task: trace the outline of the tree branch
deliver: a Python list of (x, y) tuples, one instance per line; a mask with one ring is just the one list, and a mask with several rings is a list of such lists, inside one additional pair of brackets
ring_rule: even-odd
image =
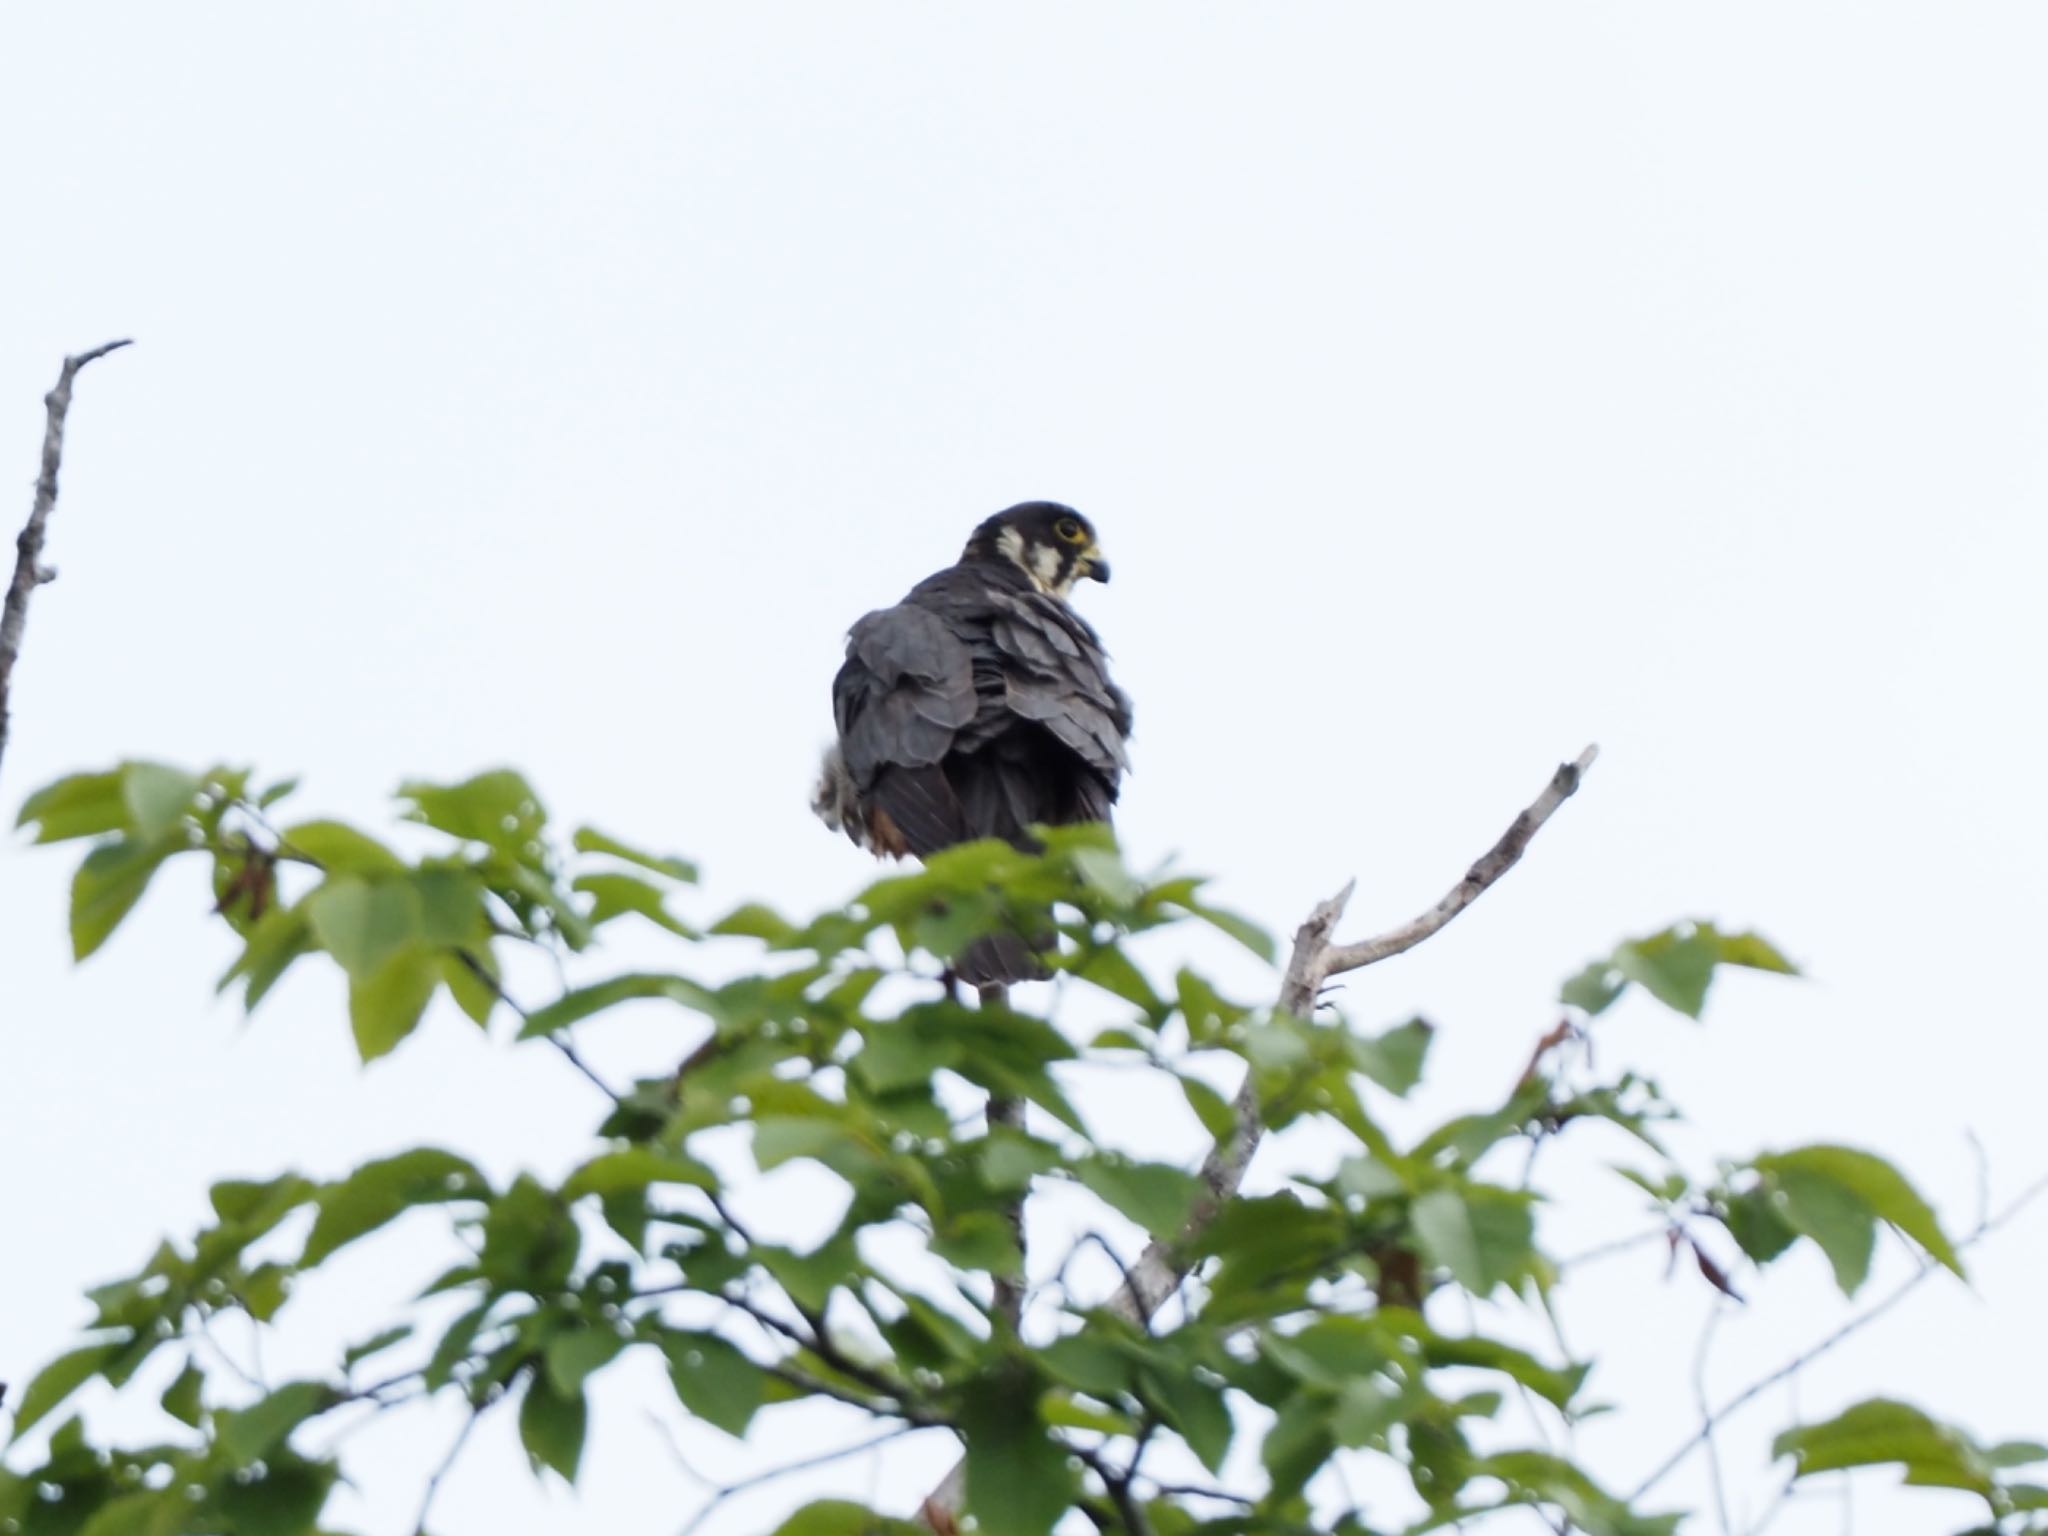
[[(1575, 761), (1560, 765), (1541, 794), (1518, 815), (1498, 841), (1437, 904), (1413, 921), (1379, 936), (1349, 945), (1335, 946), (1330, 939), (1355, 888), (1355, 881), (1315, 908), (1297, 931), (1278, 1001), (1282, 1010), (1308, 1018), (1324, 983), (1333, 976), (1368, 966), (1413, 948), (1443, 928), (1518, 862), (1536, 833), (1574, 792), (1597, 756), (1597, 746), (1588, 746)], [(1178, 1252), (1235, 1194), (1263, 1135), (1255, 1084), (1249, 1072), (1233, 1101), (1234, 1129), (1205, 1159), (1199, 1175), (1208, 1192), (1179, 1243), (1151, 1242), (1133, 1269), (1134, 1286), (1147, 1318), (1177, 1291), (1188, 1269)], [(1120, 1293), (1116, 1309), (1125, 1310)]]
[[(1538, 831), (1576, 790), (1598, 755), (1591, 744), (1574, 761), (1559, 766), (1543, 791), (1441, 900), (1413, 921), (1379, 936), (1349, 945), (1334, 945), (1331, 938), (1355, 888), (1355, 881), (1315, 907), (1297, 931), (1278, 999), (1280, 1009), (1306, 1018), (1312, 1013), (1322, 986), (1333, 976), (1368, 966), (1413, 948), (1446, 926), (1518, 862)], [(1206, 1157), (1198, 1175), (1206, 1190), (1179, 1242), (1152, 1241), (1128, 1273), (1109, 1308), (1135, 1321), (1146, 1322), (1178, 1291), (1190, 1267), (1180, 1253), (1236, 1194), (1264, 1133), (1253, 1076), (1248, 1072), (1233, 1101), (1234, 1128)], [(928, 1527), (944, 1536), (957, 1530), (957, 1516), (965, 1507), (965, 1459), (957, 1463), (923, 1504), (919, 1516)]]
[[(918, 1425), (902, 1424), (876, 1435), (849, 1445), (819, 1453), (750, 1474), (731, 1483), (711, 1483), (712, 1495), (682, 1529), (680, 1536), (692, 1536), (727, 1500), (789, 1475), (820, 1468), (879, 1448), (916, 1431)], [(677, 1453), (676, 1460), (691, 1477), (702, 1479)]]
[[(1020, 1259), (1016, 1273), (992, 1276), (992, 1311), (1014, 1334), (1020, 1327), (1029, 1272), (1025, 1232), (1025, 1206), (1028, 1190), (1023, 1190), (1009, 1203), (1003, 1214)], [(1028, 1125), (1024, 1100), (991, 1094), (986, 1103), (986, 1123), (990, 1133), (1000, 1126), (1022, 1134)], [(977, 989), (982, 1009), (1004, 1009), (1009, 1004), (1006, 984), (984, 984)]]
[(124, 338), (65, 358), (55, 387), (44, 398), (46, 421), (40, 469), (30, 518), (16, 540), (17, 562), (0, 616), (0, 758), (4, 758), (9, 732), (9, 696), (12, 673), (20, 652), (30, 597), (36, 587), (55, 579), (56, 572), (40, 563), (48, 521), (57, 498), (64, 429), (76, 374), (89, 363), (132, 343)]
[[(1883, 1299), (1853, 1317), (1779, 1367), (1751, 1383), (1704, 1418), (1701, 1428), (1654, 1470), (1627, 1497), (1632, 1506), (1703, 1445), (1709, 1443), (1718, 1427), (1736, 1412), (1772, 1386), (1788, 1378), (1900, 1304), (1942, 1267), (1930, 1261)], [(2048, 1190), (2048, 1176), (2042, 1176), (2001, 1212), (1983, 1220), (1954, 1246), (1958, 1252), (1965, 1251), (2003, 1227)]]

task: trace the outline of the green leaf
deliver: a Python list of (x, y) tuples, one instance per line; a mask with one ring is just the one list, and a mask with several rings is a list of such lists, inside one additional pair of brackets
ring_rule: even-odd
[(1480, 1297), (1527, 1272), (1533, 1262), (1533, 1221), (1525, 1200), (1510, 1192), (1473, 1184), (1461, 1192), (1443, 1187), (1418, 1196), (1411, 1208), (1411, 1223), (1425, 1254), (1436, 1264), (1448, 1269), (1460, 1284)]
[(882, 1516), (862, 1505), (845, 1500), (827, 1499), (812, 1502), (799, 1509), (774, 1530), (771, 1536), (928, 1536), (929, 1527)]
[(588, 1419), (587, 1405), (582, 1393), (556, 1393), (543, 1373), (535, 1373), (529, 1380), (521, 1406), (518, 1423), (521, 1440), (536, 1468), (550, 1467), (572, 1485), (576, 1478), (586, 1436)]
[(578, 1395), (586, 1378), (614, 1360), (630, 1341), (608, 1328), (595, 1326), (557, 1332), (548, 1340), (543, 1357), (548, 1382), (558, 1395), (568, 1398)]
[(1071, 1395), (1056, 1389), (1041, 1395), (1038, 1405), (1039, 1418), (1049, 1427), (1082, 1429), (1106, 1435), (1134, 1435), (1137, 1431), (1137, 1421), (1127, 1414), (1095, 1407)]
[(275, 1263), (257, 1265), (234, 1289), (235, 1295), (249, 1315), (259, 1322), (268, 1322), (283, 1305), (288, 1296), (293, 1275), (286, 1266)]
[(1203, 1189), (1200, 1179), (1181, 1169), (1163, 1164), (1129, 1161), (1105, 1153), (1075, 1164), (1074, 1171), (1081, 1184), (1155, 1237), (1168, 1240), (1179, 1239)]
[(710, 930), (713, 935), (748, 937), (759, 939), (773, 946), (787, 943), (795, 939), (799, 932), (794, 925), (762, 904), (748, 903), (737, 908), (714, 924)]
[(1780, 1197), (1782, 1210), (1791, 1224), (1822, 1248), (1834, 1270), (1839, 1286), (1846, 1296), (1854, 1293), (1867, 1277), (1875, 1242), (1875, 1217), (1864, 1199), (1827, 1177), (1795, 1168), (1778, 1172), (1770, 1178)]
[(929, 1245), (933, 1255), (958, 1269), (998, 1275), (1014, 1274), (1021, 1268), (1021, 1259), (1010, 1224), (1003, 1216), (991, 1211), (971, 1211), (958, 1216), (934, 1233)]
[(1046, 1536), (1074, 1501), (1077, 1487), (1065, 1453), (1032, 1412), (1018, 1410), (1029, 1399), (1022, 1385), (983, 1381), (970, 1387), (963, 1402), (962, 1425), (966, 1440), (967, 1506), (987, 1536)]
[(1726, 935), (1716, 932), (1722, 963), (1786, 975), (1799, 975), (1798, 969), (1770, 942), (1753, 932)]
[(22, 1393), (15, 1414), (12, 1439), (19, 1440), (24, 1433), (57, 1407), (79, 1387), (102, 1371), (128, 1348), (128, 1338), (85, 1345), (58, 1357), (37, 1374)]
[(1152, 1015), (1162, 1012), (1164, 1007), (1148, 980), (1132, 961), (1115, 944), (1104, 944), (1084, 952), (1072, 973)]
[(246, 1408), (218, 1415), (220, 1444), (243, 1466), (264, 1458), (306, 1420), (335, 1405), (340, 1399), (331, 1387), (319, 1381), (298, 1381), (282, 1386)]
[(1222, 909), (1191, 902), (1187, 906), (1190, 914), (1227, 935), (1270, 965), (1275, 961), (1276, 949), (1273, 938), (1261, 928), (1238, 914)]
[(806, 1115), (765, 1115), (757, 1117), (753, 1129), (753, 1154), (757, 1166), (764, 1174), (792, 1160), (810, 1158), (849, 1179), (858, 1179), (878, 1164), (877, 1154), (852, 1130), (833, 1120)]
[(1284, 1500), (1297, 1496), (1310, 1477), (1327, 1462), (1336, 1448), (1330, 1420), (1333, 1403), (1328, 1394), (1303, 1392), (1291, 1395), (1281, 1405), (1277, 1417), (1261, 1446), (1261, 1458), (1272, 1484), (1269, 1499)]
[(700, 876), (696, 865), (680, 857), (652, 854), (611, 837), (592, 827), (584, 826), (577, 829), (573, 835), (572, 844), (580, 852), (605, 854), (656, 872), (681, 883), (695, 883)]
[(324, 1189), (318, 1199), (318, 1214), (299, 1261), (302, 1267), (315, 1266), (341, 1247), (379, 1228), (415, 1205), (489, 1198), (490, 1187), (473, 1164), (455, 1154), (434, 1148), (419, 1148), (363, 1164), (344, 1179)]
[(1598, 1015), (1611, 1005), (1627, 987), (1627, 979), (1608, 959), (1591, 963), (1564, 983), (1560, 991), (1560, 1002), (1581, 1009), (1589, 1015)]
[(1384, 1032), (1376, 1038), (1349, 1037), (1350, 1052), (1354, 1065), (1379, 1086), (1398, 1096), (1405, 1096), (1420, 1082), (1427, 1052), (1434, 1035), (1434, 1027), (1425, 1020), (1416, 1018)]
[(530, 862), (540, 853), (537, 844), (546, 824), (546, 813), (525, 777), (509, 769), (489, 770), (452, 786), (412, 780), (400, 785), (399, 797), (412, 803), (407, 816), (458, 838), (484, 844), (508, 853), (520, 862)]
[(563, 1200), (529, 1175), (521, 1174), (504, 1193), (491, 1202), (483, 1223), (483, 1247), (478, 1261), (484, 1276), (504, 1288), (537, 1291), (553, 1290), (567, 1282), (580, 1248), (580, 1233)]
[(304, 905), (316, 939), (353, 980), (372, 976), (400, 951), (424, 938), (423, 912), (419, 892), (409, 880), (368, 880), (354, 876), (332, 876), (307, 898)]
[(1114, 847), (1079, 846), (1072, 850), (1070, 856), (1073, 866), (1085, 884), (1100, 892), (1119, 907), (1128, 907), (1136, 903), (1143, 893), (1143, 886), (1127, 869)]
[(1178, 1080), (1187, 1103), (1207, 1133), (1215, 1140), (1222, 1142), (1236, 1131), (1236, 1115), (1229, 1101), (1209, 1084), (1191, 1076), (1182, 1076)]
[(661, 1334), (659, 1343), (668, 1361), (671, 1384), (681, 1405), (694, 1416), (736, 1438), (744, 1437), (755, 1413), (764, 1401), (767, 1379), (761, 1368), (728, 1341), (710, 1332), (668, 1329)]
[(362, 1361), (409, 1338), (414, 1331), (411, 1323), (404, 1323), (385, 1329), (366, 1340), (345, 1350), (342, 1361), (344, 1371), (351, 1371)]
[(1236, 1427), (1221, 1389), (1189, 1372), (1175, 1377), (1166, 1391), (1151, 1399), (1169, 1426), (1184, 1439), (1199, 1460), (1212, 1473), (1220, 1475)]
[(267, 809), (296, 791), (302, 780), (294, 774), (267, 787), (254, 798), (258, 809)]
[(918, 1028), (910, 1021), (899, 1018), (867, 1021), (862, 1027), (864, 1046), (851, 1065), (873, 1092), (884, 1095), (929, 1083), (938, 1071), (956, 1064), (968, 1045), (959, 1035)]
[(607, 1196), (623, 1192), (643, 1190), (655, 1183), (678, 1183), (711, 1190), (719, 1186), (711, 1169), (687, 1156), (638, 1145), (602, 1153), (581, 1165), (562, 1185), (561, 1198), (569, 1203), (590, 1194)]
[(474, 945), (457, 952), (442, 953), (438, 958), (440, 979), (462, 1012), (479, 1026), (487, 1026), (500, 997), (497, 984), (500, 972), (494, 951), (487, 945)]
[(1613, 956), (1614, 966), (1623, 976), (1644, 986), (1651, 994), (1675, 1010), (1695, 1019), (1700, 1016), (1714, 968), (1720, 957), (1719, 946), (1711, 932), (1698, 929), (1682, 937), (1678, 929), (1673, 929), (1619, 946)]
[(1550, 1367), (1526, 1352), (1499, 1341), (1476, 1335), (1459, 1337), (1436, 1334), (1432, 1331), (1422, 1335), (1424, 1355), (1431, 1368), (1459, 1366), (1499, 1370), (1562, 1410), (1567, 1408), (1591, 1368), (1587, 1364), (1563, 1368)]
[(282, 850), (310, 859), (330, 875), (382, 876), (403, 874), (407, 868), (403, 861), (382, 843), (343, 823), (319, 818), (286, 828), (281, 835)]
[(1041, 1363), (1053, 1376), (1079, 1390), (1104, 1401), (1111, 1401), (1131, 1388), (1134, 1366), (1129, 1352), (1098, 1332), (1085, 1330), (1053, 1340), (1040, 1353)]
[(349, 1013), (355, 1042), (361, 1061), (367, 1064), (394, 1049), (418, 1024), (441, 981), (440, 958), (423, 948), (412, 947), (392, 956), (373, 974), (352, 977), (349, 992)]
[(180, 1374), (161, 1396), (160, 1404), (166, 1413), (190, 1427), (199, 1427), (203, 1413), (202, 1394), (204, 1375), (189, 1357)]
[(1743, 1251), (1753, 1262), (1761, 1266), (1773, 1261), (1797, 1240), (1799, 1232), (1779, 1210), (1775, 1193), (1767, 1184), (1729, 1197), (1725, 1202), (1724, 1223)]
[(122, 772), (116, 771), (72, 775), (52, 783), (30, 796), (21, 808), (16, 825), (21, 828), (36, 822), (35, 842), (41, 845), (127, 829), (131, 815), (124, 795)]
[[(235, 1536), (318, 1536), (314, 1528), (339, 1472), (333, 1466), (306, 1462), (292, 1455), (273, 1457), (261, 1470), (247, 1468), (243, 1476), (219, 1484), (217, 1495), (222, 1513)], [(165, 1532), (152, 1532), (150, 1536), (165, 1536)]]
[(252, 1012), (296, 959), (313, 951), (315, 944), (303, 902), (290, 908), (272, 907), (250, 930), (242, 953), (217, 984), (216, 991), (227, 991), (237, 979), (246, 978), (244, 1009)]
[(1773, 1455), (1794, 1457), (1796, 1478), (1860, 1466), (1897, 1463), (1904, 1468), (1908, 1483), (1964, 1489), (1990, 1499), (1995, 1488), (1989, 1465), (1967, 1436), (1904, 1402), (1873, 1398), (1854, 1405), (1830, 1421), (1785, 1431), (1773, 1441)]
[(1206, 1043), (1215, 1041), (1230, 1027), (1248, 1016), (1250, 1009), (1225, 999), (1204, 979), (1184, 967), (1176, 975), (1176, 998), (1192, 1041)]
[(573, 882), (573, 889), (594, 898), (588, 920), (595, 926), (622, 915), (637, 914), (664, 929), (686, 939), (699, 937), (695, 930), (666, 910), (664, 893), (654, 885), (635, 876), (619, 873), (599, 873), (580, 876)]
[(521, 1039), (541, 1037), (631, 999), (665, 998), (698, 1011), (711, 1011), (712, 995), (703, 988), (685, 978), (668, 974), (640, 973), (617, 977), (569, 992), (555, 1002), (531, 1013), (519, 1033)]
[(65, 1526), (66, 1530), (77, 1528), (80, 1536), (163, 1536), (178, 1529), (188, 1512), (176, 1502), (180, 1496), (174, 1491), (137, 1493), (111, 1499), (94, 1510), (82, 1527)]
[(1680, 1517), (1673, 1515), (1636, 1515), (1627, 1504), (1602, 1490), (1580, 1468), (1556, 1456), (1536, 1451), (1509, 1451), (1488, 1456), (1470, 1465), (1469, 1474), (1499, 1478), (1519, 1501), (1556, 1505), (1569, 1527), (1592, 1536), (1669, 1536), (1677, 1529)]
[(1039, 1139), (1001, 1126), (990, 1129), (980, 1154), (983, 1177), (992, 1189), (1008, 1192), (1026, 1188), (1034, 1177), (1047, 1173), (1063, 1164), (1058, 1149)]
[(491, 929), (484, 906), (484, 882), (470, 870), (448, 866), (432, 866), (418, 870), (411, 879), (420, 899), (420, 932), (423, 943), (438, 949), (458, 949), (487, 943)]
[(145, 840), (157, 840), (179, 826), (200, 790), (202, 782), (198, 776), (175, 768), (149, 762), (128, 762), (121, 769), (123, 800), (128, 812), (132, 829)]
[(123, 835), (92, 848), (75, 874), (70, 895), (70, 930), (75, 960), (82, 960), (96, 952), (140, 898), (162, 862), (185, 846), (177, 839), (146, 841)]
[(225, 1180), (214, 1183), (209, 1192), (210, 1203), (221, 1224), (234, 1227), (243, 1242), (249, 1242), (273, 1229), (279, 1221), (307, 1200), (316, 1187), (301, 1175), (286, 1173), (265, 1181)]
[(1831, 1145), (1814, 1145), (1755, 1160), (1758, 1170), (1781, 1179), (1789, 1169), (1833, 1182), (1856, 1197), (1877, 1217), (1897, 1228), (1959, 1277), (1964, 1273), (1958, 1255), (1940, 1226), (1933, 1210), (1895, 1166), (1879, 1156), (1853, 1148)]

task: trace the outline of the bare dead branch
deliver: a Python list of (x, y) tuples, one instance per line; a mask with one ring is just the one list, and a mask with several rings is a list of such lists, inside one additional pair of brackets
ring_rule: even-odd
[[(1367, 966), (1409, 950), (1441, 930), (1517, 863), (1538, 831), (1576, 790), (1597, 756), (1597, 746), (1589, 745), (1576, 760), (1560, 765), (1541, 794), (1519, 814), (1496, 843), (1437, 904), (1412, 921), (1379, 936), (1349, 945), (1333, 945), (1332, 936), (1354, 891), (1355, 880), (1311, 911), (1296, 933), (1278, 999), (1279, 1008), (1305, 1018), (1312, 1014), (1321, 988), (1330, 977)], [(1179, 1242), (1152, 1241), (1107, 1306), (1134, 1321), (1147, 1322), (1179, 1289), (1190, 1267), (1180, 1254), (1236, 1194), (1264, 1133), (1255, 1085), (1249, 1073), (1233, 1099), (1234, 1130), (1213, 1147), (1198, 1173), (1206, 1190)], [(944, 1536), (957, 1529), (957, 1516), (965, 1507), (965, 1460), (958, 1462), (923, 1504), (919, 1516), (928, 1527)]]
[(1408, 950), (1441, 930), (1518, 862), (1534, 836), (1577, 787), (1598, 756), (1597, 745), (1589, 745), (1575, 761), (1560, 765), (1543, 793), (1520, 813), (1499, 840), (1434, 907), (1406, 925), (1357, 944), (1333, 947), (1322, 957), (1318, 981), (1366, 966)]
[(132, 343), (123, 338), (65, 358), (55, 387), (44, 398), (46, 421), (40, 469), (30, 519), (16, 539), (17, 560), (5, 601), (0, 610), (0, 759), (4, 759), (9, 733), (9, 697), (12, 673), (19, 656), (30, 597), (36, 587), (55, 579), (56, 572), (40, 563), (47, 525), (57, 497), (65, 423), (70, 405), (74, 378), (85, 365)]
[[(1588, 746), (1574, 762), (1560, 765), (1539, 797), (1520, 813), (1498, 841), (1435, 906), (1411, 922), (1372, 939), (1349, 945), (1335, 946), (1330, 939), (1356, 886), (1354, 882), (1315, 908), (1297, 932), (1278, 1000), (1281, 1009), (1305, 1018), (1311, 1014), (1322, 985), (1332, 976), (1367, 966), (1409, 950), (1447, 925), (1519, 860), (1536, 833), (1574, 792), (1597, 756), (1597, 746)], [(1177, 1290), (1187, 1270), (1176, 1251), (1205, 1227), (1220, 1207), (1234, 1196), (1263, 1135), (1254, 1085), (1249, 1075), (1233, 1100), (1234, 1131), (1211, 1151), (1199, 1173), (1207, 1192), (1180, 1244), (1151, 1242), (1132, 1271), (1148, 1317)]]

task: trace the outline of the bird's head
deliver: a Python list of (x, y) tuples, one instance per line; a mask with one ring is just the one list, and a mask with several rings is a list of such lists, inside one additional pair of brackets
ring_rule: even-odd
[(1064, 599), (1079, 580), (1109, 581), (1110, 565), (1102, 554), (1092, 524), (1072, 508), (1053, 502), (1038, 501), (1018, 504), (988, 518), (976, 528), (963, 551), (962, 560), (1001, 560), (1018, 566), (1041, 592)]

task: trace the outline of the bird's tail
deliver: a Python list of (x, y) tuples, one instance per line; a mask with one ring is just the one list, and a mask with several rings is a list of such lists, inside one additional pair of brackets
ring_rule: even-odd
[(958, 980), (977, 987), (1046, 979), (1051, 974), (1037, 953), (1052, 946), (1050, 935), (1035, 943), (1011, 932), (987, 935), (972, 942), (954, 962), (953, 970)]

